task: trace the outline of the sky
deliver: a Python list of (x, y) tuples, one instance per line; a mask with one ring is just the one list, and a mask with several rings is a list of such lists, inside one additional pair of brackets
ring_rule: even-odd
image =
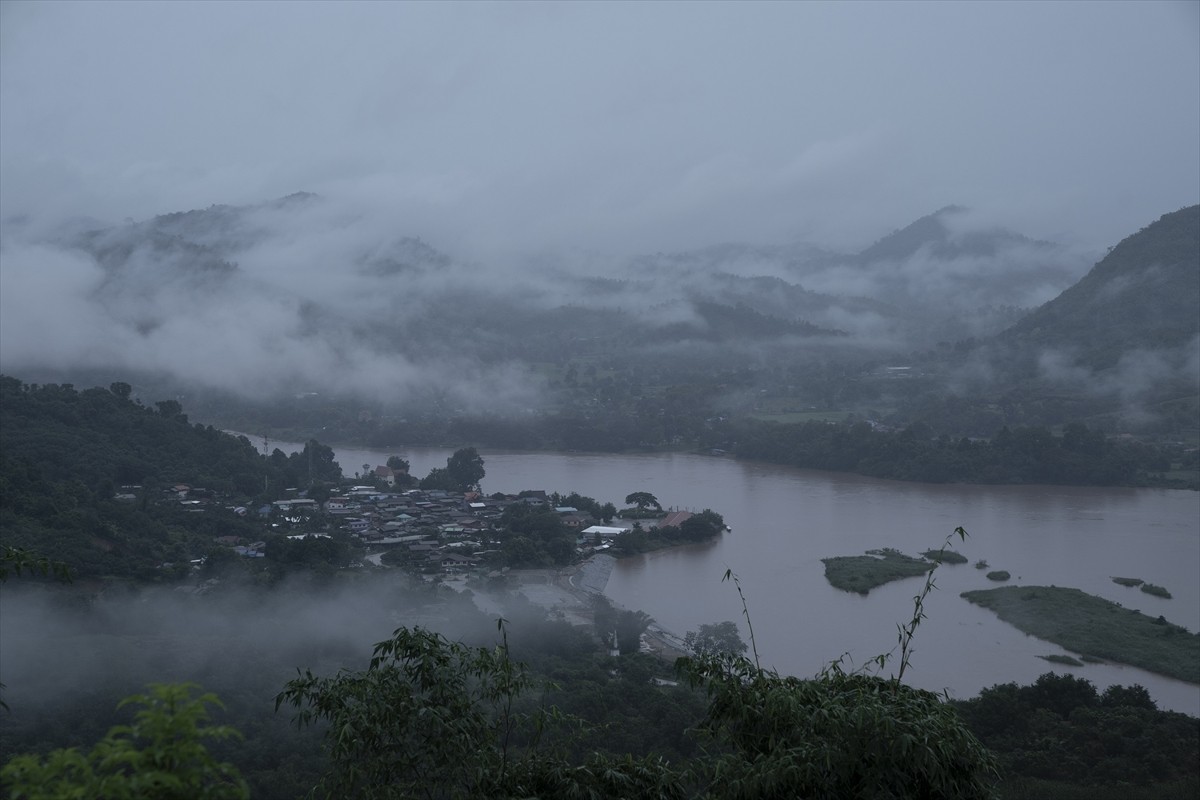
[(948, 203), (967, 205), (1027, 235), (1085, 246), (1111, 245), (1165, 213), (1200, 201), (1200, 2), (490, 3), (0, 2), (0, 217), (48, 220), (82, 215), (113, 223), (217, 204), (250, 204), (302, 190), (318, 193), (389, 218), (396, 229), (463, 257), (563, 248), (620, 253), (667, 251), (730, 241), (815, 244), (856, 249)]

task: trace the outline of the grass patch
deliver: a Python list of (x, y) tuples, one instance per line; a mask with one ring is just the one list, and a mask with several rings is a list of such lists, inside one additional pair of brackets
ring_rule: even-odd
[(1168, 590), (1164, 587), (1149, 583), (1143, 583), (1141, 587), (1141, 591), (1152, 595), (1168, 599), (1172, 599), (1172, 596)]
[(1114, 577), (1111, 578), (1113, 582), (1126, 587), (1133, 587), (1142, 585), (1144, 581), (1140, 578), (1120, 577)]
[(996, 581), (1008, 581), (1011, 577), (1010, 572), (1005, 570), (995, 570), (987, 573), (986, 577), (991, 580)]
[(1053, 654), (1049, 655), (1037, 656), (1046, 661), (1053, 663), (1080, 667), (1084, 665), (1084, 662), (1071, 656), (1062, 654)]
[(948, 550), (928, 550), (921, 553), (925, 558), (936, 563), (957, 564), (964, 564), (968, 562), (967, 557), (955, 551)]
[(1039, 586), (1010, 586), (964, 592), (962, 598), (993, 611), (1004, 621), (1024, 632), (1088, 657), (1127, 664), (1188, 682), (1200, 684), (1200, 636), (1161, 618), (1154, 618), (1076, 589)]
[(906, 555), (890, 548), (879, 550), (872, 550), (861, 556), (840, 556), (821, 559), (825, 569), (825, 577), (836, 588), (865, 595), (872, 589), (891, 581), (925, 574), (934, 567), (926, 560)]

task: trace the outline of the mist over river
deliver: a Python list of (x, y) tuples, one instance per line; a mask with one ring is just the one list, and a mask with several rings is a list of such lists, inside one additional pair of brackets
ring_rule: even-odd
[[(837, 590), (826, 581), (820, 559), (889, 546), (913, 555), (939, 546), (959, 524), (970, 533), (966, 542), (953, 544), (971, 563), (939, 567), (905, 681), (964, 699), (997, 682), (1029, 683), (1046, 671), (1069, 672), (1093, 681), (1100, 690), (1113, 683), (1145, 685), (1160, 707), (1200, 716), (1200, 687), (1134, 668), (1105, 664), (1071, 667), (1049, 663), (1036, 656), (1065, 652), (1059, 647), (1026, 635), (959, 597), (961, 591), (998, 586), (972, 565), (980, 559), (1013, 575), (1008, 584), (1071, 586), (1197, 631), (1200, 626), (1200, 493), (1174, 490), (1041, 486), (985, 486), (906, 483), (690, 454), (611, 455), (483, 451), (486, 493), (530, 489), (578, 493), (618, 504), (633, 491), (650, 491), (667, 507), (718, 510), (733, 530), (712, 543), (656, 552), (618, 561), (604, 592), (618, 605), (647, 612), (665, 628), (680, 634), (706, 623), (735, 620), (747, 642), (750, 637), (734, 585), (721, 579), (732, 568), (745, 593), (762, 663), (789, 675), (810, 676), (844, 653), (849, 667), (896, 648), (897, 626), (911, 619), (913, 597), (923, 586), (921, 577), (895, 581), (862, 596)], [(399, 454), (410, 461), (414, 476), (444, 465), (452, 450), (411, 448), (387, 452), (334, 447), (347, 476)], [(1167, 588), (1174, 598), (1164, 599), (1112, 583), (1111, 576), (1137, 577)], [(884, 674), (897, 668), (898, 650)], [(288, 452), (301, 446), (272, 442)]]

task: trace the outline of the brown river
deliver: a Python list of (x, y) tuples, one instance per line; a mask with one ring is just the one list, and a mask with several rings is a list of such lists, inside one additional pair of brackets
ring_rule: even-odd
[[(705, 623), (735, 620), (748, 642), (749, 632), (738, 593), (722, 576), (731, 569), (741, 582), (762, 663), (788, 674), (808, 677), (839, 656), (847, 668), (861, 666), (874, 656), (896, 650), (883, 674), (890, 675), (898, 665), (897, 626), (911, 619), (913, 597), (924, 586), (921, 578), (895, 581), (861, 596), (834, 589), (824, 578), (822, 558), (889, 546), (913, 554), (938, 546), (961, 524), (970, 538), (954, 544), (972, 563), (939, 567), (924, 621), (918, 629), (906, 682), (956, 697), (970, 697), (986, 686), (1011, 681), (1028, 684), (1046, 671), (1070, 671), (1103, 688), (1114, 683), (1145, 685), (1160, 706), (1200, 716), (1200, 687), (1134, 668), (1107, 664), (1064, 667), (1037, 657), (1065, 652), (1057, 646), (1026, 635), (959, 597), (960, 591), (997, 586), (972, 564), (983, 558), (993, 570), (1009, 570), (1012, 584), (1072, 586), (1197, 631), (1200, 627), (1200, 492), (1149, 489), (940, 485), (899, 482), (689, 454), (619, 455), (485, 452), (484, 492), (541, 489), (582, 494), (618, 504), (632, 491), (652, 492), (667, 507), (718, 510), (733, 530), (714, 542), (619, 560), (604, 592), (617, 604), (649, 613), (662, 627), (680, 635)], [(394, 453), (334, 448), (347, 476), (396, 454), (410, 460), (415, 476), (444, 465), (450, 450), (409, 448)], [(1174, 597), (1167, 600), (1112, 583), (1111, 576), (1135, 577), (1166, 587)]]

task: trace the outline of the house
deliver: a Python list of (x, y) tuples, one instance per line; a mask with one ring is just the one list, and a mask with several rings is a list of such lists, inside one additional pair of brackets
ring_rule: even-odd
[(677, 527), (687, 520), (694, 516), (691, 512), (685, 511), (672, 511), (658, 521), (658, 527)]
[(384, 481), (389, 486), (395, 486), (396, 478), (395, 472), (389, 466), (376, 466), (374, 470), (374, 476), (379, 479)]
[(274, 501), (272, 505), (281, 512), (290, 512), (302, 509), (315, 510), (320, 506), (315, 499), (305, 499), (280, 500)]
[(598, 536), (603, 539), (611, 539), (627, 531), (627, 529), (623, 528), (596, 525), (592, 525), (580, 532), (582, 536), (589, 537)]
[(464, 556), (454, 553), (451, 553), (441, 556), (440, 564), (441, 568), (447, 571), (459, 571), (467, 569), (474, 566), (478, 563), (478, 559), (470, 556)]

